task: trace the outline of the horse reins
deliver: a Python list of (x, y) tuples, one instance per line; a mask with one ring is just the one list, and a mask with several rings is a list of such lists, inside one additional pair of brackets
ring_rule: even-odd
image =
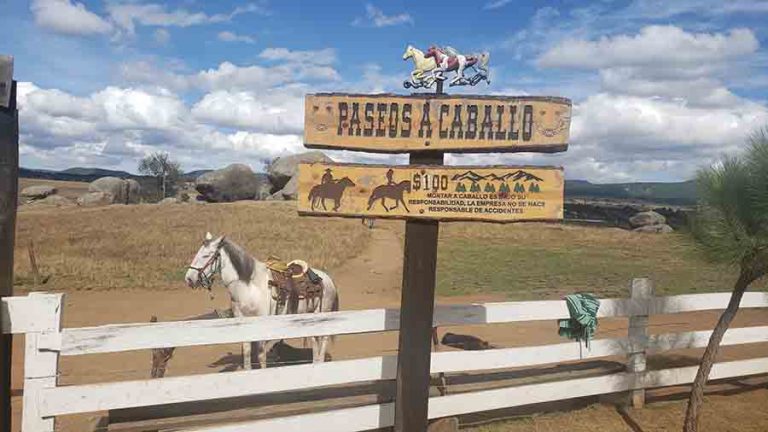
[[(212, 287), (214, 283), (216, 273), (221, 271), (221, 254), (220, 250), (223, 244), (223, 239), (217, 247), (215, 252), (202, 267), (189, 266), (190, 269), (196, 271), (198, 274), (198, 284), (209, 291), (212, 297)], [(208, 275), (204, 271), (210, 267), (212, 270)]]

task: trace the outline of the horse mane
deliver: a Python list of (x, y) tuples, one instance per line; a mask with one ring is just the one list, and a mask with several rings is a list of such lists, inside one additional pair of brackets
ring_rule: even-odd
[(222, 239), (222, 249), (226, 252), (238, 275), (239, 280), (243, 282), (249, 282), (252, 278), (255, 267), (255, 259), (246, 251), (240, 246), (226, 238)]

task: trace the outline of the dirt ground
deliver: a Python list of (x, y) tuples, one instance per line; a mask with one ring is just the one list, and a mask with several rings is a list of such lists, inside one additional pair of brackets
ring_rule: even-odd
[[(228, 299), (221, 287), (217, 287), (213, 301), (202, 291), (166, 290), (77, 291), (67, 294), (64, 315), (64, 327), (94, 326), (113, 323), (146, 322), (155, 314), (161, 321), (181, 319), (228, 307)], [(331, 275), (340, 289), (341, 310), (394, 307), (399, 305), (402, 257), (402, 242), (393, 227), (396, 222), (377, 223), (368, 248)], [(632, 411), (623, 416), (611, 406), (597, 405), (562, 414), (550, 414), (481, 427), (477, 431), (554, 431), (558, 430), (641, 431), (679, 430), (682, 406), (679, 402), (650, 403), (646, 409)], [(148, 378), (151, 354), (142, 351), (116, 354), (62, 358), (60, 384), (104, 382)], [(742, 392), (728, 396), (711, 396), (704, 410), (708, 419), (716, 409), (719, 418), (727, 418), (728, 430), (768, 430), (768, 419), (764, 408), (768, 402), (768, 391), (764, 388), (745, 387)], [(559, 343), (555, 321), (504, 325), (452, 327), (451, 332), (475, 335), (503, 347)], [(168, 377), (235, 369), (240, 347), (234, 344), (179, 349), (169, 364)], [(334, 360), (395, 353), (397, 348), (397, 332), (339, 337), (331, 350)], [(662, 333), (711, 329), (719, 316), (717, 311), (651, 317), (650, 333)], [(23, 360), (23, 337), (14, 339), (13, 403), (15, 430), (19, 431), (22, 394)], [(695, 365), (697, 350), (687, 350), (649, 359), (649, 368)], [(58, 431), (93, 431), (102, 412), (89, 415), (64, 417), (57, 420)], [(767, 355), (767, 343), (724, 348), (720, 360), (740, 359)], [(597, 338), (621, 337), (626, 335), (626, 319), (605, 319), (600, 322)], [(768, 310), (742, 310), (733, 326), (767, 325)], [(495, 294), (438, 298), (438, 304), (500, 301), (505, 299)], [(705, 430), (722, 430), (722, 421), (705, 423)], [(573, 428), (574, 423), (589, 422), (590, 428)]]

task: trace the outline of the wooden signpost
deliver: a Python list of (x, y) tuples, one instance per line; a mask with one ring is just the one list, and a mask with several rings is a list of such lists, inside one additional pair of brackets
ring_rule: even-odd
[[(451, 47), (430, 47), (425, 53), (409, 45), (403, 59), (413, 59), (415, 67), (410, 79), (404, 82), (405, 88), (429, 88), (437, 84), (437, 94), (394, 95), (320, 94), (306, 95), (304, 139), (306, 147), (386, 153), (410, 153), (410, 166), (392, 166), (344, 164), (301, 164), (299, 172), (298, 212), (303, 215), (406, 219), (395, 413), (395, 432), (425, 432), (428, 425), (431, 347), (439, 220), (466, 220), (505, 222), (562, 220), (563, 214), (563, 172), (561, 168), (524, 166), (444, 167), (444, 152), (559, 152), (567, 149), (571, 116), (571, 103), (568, 99), (553, 97), (448, 96), (442, 93), (444, 80), (453, 85), (473, 85), (483, 82), (490, 83), (487, 52), (464, 56)], [(474, 66), (475, 75), (468, 77), (463, 73)], [(443, 74), (455, 72), (451, 80)]]
[(476, 167), (438, 167), (426, 165), (388, 166), (315, 163), (299, 165), (298, 213), (306, 215), (433, 219), (438, 220), (472, 220), (506, 222), (560, 220), (563, 214), (563, 172), (561, 168), (518, 166)]
[(305, 146), (312, 148), (345, 149), (371, 152), (392, 153), (432, 150), (458, 153), (465, 152), (558, 152), (566, 150), (571, 116), (571, 103), (568, 99), (551, 97), (456, 96), (419, 94), (404, 96), (388, 94), (372, 95), (332, 94), (307, 95), (305, 102)]
[[(15, 84), (12, 79), (13, 59), (7, 56), (0, 56), (0, 298), (13, 295), (13, 262), (18, 181), (18, 119), (16, 105)], [(0, 333), (0, 432), (11, 432), (11, 383), (12, 335)], [(6, 313), (1, 307), (0, 314)]]

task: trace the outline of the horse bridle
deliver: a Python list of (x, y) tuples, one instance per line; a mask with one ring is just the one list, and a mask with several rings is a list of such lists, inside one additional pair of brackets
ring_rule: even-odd
[[(197, 284), (208, 290), (210, 292), (214, 283), (216, 273), (221, 271), (221, 248), (223, 244), (223, 238), (218, 245), (215, 252), (202, 267), (189, 266), (189, 269), (196, 271), (198, 275), (198, 280)], [(210, 267), (212, 269), (208, 275), (204, 271)]]

